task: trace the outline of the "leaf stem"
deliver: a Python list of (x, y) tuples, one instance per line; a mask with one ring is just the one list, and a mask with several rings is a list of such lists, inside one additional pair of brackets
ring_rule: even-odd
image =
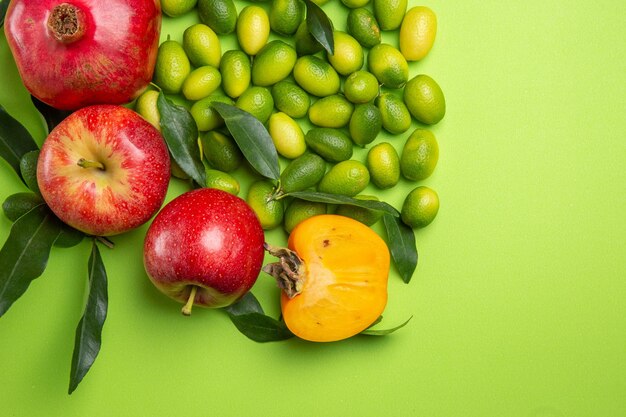
[(196, 285), (192, 285), (191, 288), (190, 294), (186, 304), (182, 307), (181, 311), (183, 315), (188, 316), (190, 316), (195, 299), (198, 287)]

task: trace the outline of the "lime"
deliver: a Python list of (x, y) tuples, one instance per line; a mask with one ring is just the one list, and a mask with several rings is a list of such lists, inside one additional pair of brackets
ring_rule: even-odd
[(430, 176), (433, 172), (437, 164), (439, 155), (439, 150), (437, 141), (433, 133), (424, 129), (417, 129), (408, 138), (403, 148), (400, 159), (400, 166), (402, 174), (405, 178), (414, 181), (422, 180)]
[(222, 57), (220, 65), (220, 71), (222, 75), (222, 87), (225, 93), (230, 97), (234, 99), (238, 98), (249, 86), (251, 82), (251, 66), (250, 59), (242, 50), (227, 50)]
[(380, 28), (385, 31), (391, 31), (399, 28), (405, 15), (408, 2), (407, 0), (373, 0), (373, 6), (374, 14), (380, 25)]
[(243, 160), (243, 156), (235, 141), (230, 137), (217, 131), (210, 131), (200, 135), (200, 142), (202, 146), (202, 151), (207, 162), (212, 168), (226, 172), (230, 172), (238, 168), (241, 164)]
[(368, 153), (367, 158), (367, 164), (370, 174), (372, 183), (379, 188), (384, 189), (390, 188), (394, 186), (399, 182), (400, 174), (400, 162), (398, 154), (395, 148), (389, 142), (381, 142), (372, 147)]
[(315, 125), (322, 127), (340, 128), (347, 125), (354, 109), (354, 105), (342, 95), (336, 94), (321, 98), (316, 101), (310, 106), (308, 114), (309, 116), (309, 120)]
[(270, 86), (286, 78), (292, 71), (297, 59), (297, 55), (294, 48), (282, 40), (274, 40), (265, 45), (259, 52), (253, 61), (252, 66), (252, 83), (259, 86)]
[(236, 29), (237, 16), (237, 12), (235, 4), (233, 0), (198, 0), (197, 6), (200, 22), (206, 24), (216, 33), (221, 35), (231, 33)]
[(307, 115), (310, 105), (310, 97), (306, 91), (296, 84), (288, 80), (282, 80), (273, 85), (271, 90), (276, 109), (283, 112), (293, 118), (300, 118)]
[(278, 153), (284, 157), (290, 159), (296, 158), (302, 155), (306, 150), (306, 144), (304, 138), (304, 134), (299, 124), (286, 114), (282, 112), (276, 112), (271, 115), (268, 122), (268, 131)]
[(304, 90), (313, 95), (321, 97), (336, 94), (340, 88), (340, 79), (338, 74), (334, 68), (327, 62), (316, 56), (309, 55), (298, 58), (293, 69), (293, 75), (295, 80)]
[(349, 126), (350, 135), (354, 143), (360, 146), (365, 146), (375, 140), (382, 128), (382, 119), (380, 110), (373, 103), (366, 103), (357, 105), (350, 119)]
[(154, 72), (154, 81), (165, 93), (174, 94), (178, 94), (181, 90), (184, 81), (191, 71), (191, 64), (181, 44), (177, 41), (168, 39), (159, 45)]
[(256, 55), (266, 43), (269, 37), (270, 29), (269, 17), (266, 11), (261, 7), (254, 5), (248, 5), (243, 8), (239, 15), (236, 26), (236, 34), (239, 45), (244, 52), (249, 55)]
[(221, 56), (221, 45), (217, 34), (208, 26), (201, 23), (197, 23), (187, 28), (183, 33), (183, 47), (191, 63), (196, 67), (210, 65), (217, 68), (220, 64)]
[(328, 209), (327, 204), (318, 202), (312, 202), (298, 199), (294, 199), (288, 206), (285, 211), (283, 223), (283, 227), (288, 234), (301, 222), (316, 215), (326, 214)]
[(315, 186), (321, 179), (324, 175), (326, 170), (326, 163), (319, 155), (308, 152), (291, 161), (283, 171), (280, 177), (280, 188), (283, 193), (288, 193), (296, 191), (302, 191)]
[(219, 94), (214, 93), (214, 94), (195, 102), (190, 108), (190, 112), (196, 123), (197, 127), (200, 132), (209, 131), (214, 129), (223, 125), (224, 121), (220, 115), (212, 107), (213, 102), (220, 102), (233, 105), (233, 101), (229, 97)]
[(346, 76), (362, 68), (364, 61), (364, 55), (362, 47), (356, 39), (347, 33), (340, 31), (333, 31), (334, 49), (334, 54), (327, 54), (327, 60), (339, 74)]
[[(378, 210), (373, 210), (363, 207), (347, 204), (341, 204), (336, 208), (335, 214), (352, 218), (368, 226), (371, 226), (377, 222), (382, 218), (382, 212)], [(366, 201), (380, 201), (376, 196), (374, 196), (360, 194), (353, 197), (356, 199)]]
[(366, 188), (370, 180), (370, 175), (366, 166), (358, 160), (346, 160), (338, 163), (330, 168), (330, 169), (323, 177), (318, 185), (318, 191), (326, 193), (343, 195), (352, 197), (357, 195)]
[(348, 100), (355, 104), (360, 103), (366, 103), (371, 101), (376, 98), (379, 93), (379, 86), (377, 78), (369, 72), (364, 70), (359, 70), (354, 72), (347, 77), (344, 83), (344, 94)]
[(143, 92), (137, 99), (135, 103), (135, 111), (141, 115), (145, 119), (157, 129), (160, 131), (160, 116), (157, 105), (157, 100), (159, 95), (159, 91), (151, 90), (150, 89)]
[(372, 47), (368, 55), (368, 67), (370, 72), (376, 76), (380, 83), (389, 88), (400, 88), (407, 82), (409, 73), (408, 64), (406, 60), (399, 50), (388, 44), (381, 43)]
[(218, 170), (209, 168), (205, 170), (206, 176), (206, 188), (213, 188), (222, 190), (234, 195), (238, 194), (240, 190), (240, 185), (236, 178), (229, 174), (225, 172)]
[(437, 19), (435, 14), (430, 8), (423, 6), (415, 6), (408, 10), (404, 18), (400, 27), (399, 38), (399, 49), (408, 61), (417, 61), (423, 59), (431, 49), (434, 43), (437, 29)]
[(186, 78), (182, 86), (182, 94), (189, 100), (196, 101), (208, 96), (216, 90), (221, 85), (221, 75), (218, 69), (212, 66), (207, 65), (194, 69)]
[(310, 129), (305, 135), (305, 141), (309, 148), (326, 160), (330, 162), (338, 162), (350, 159), (353, 153), (353, 147), (351, 139), (340, 129), (319, 127)]
[(371, 0), (341, 0), (341, 1), (346, 7), (353, 8), (357, 8), (366, 6), (370, 1)]
[(419, 186), (414, 189), (408, 194), (403, 203), (401, 211), (401, 218), (404, 223), (413, 228), (422, 228), (428, 226), (435, 218), (439, 209), (439, 201), (438, 194), (431, 188), (424, 186)]
[(161, 9), (163, 13), (171, 17), (179, 16), (188, 12), (192, 10), (196, 7), (197, 0), (161, 0)]
[(435, 124), (442, 120), (445, 114), (446, 109), (445, 98), (439, 85), (428, 75), (420, 74), (411, 79), (405, 86), (404, 90), (403, 99), (412, 116), (419, 122), (429, 125)]
[(274, 107), (273, 99), (270, 91), (268, 88), (257, 86), (252, 86), (243, 92), (236, 101), (235, 105), (241, 109), (255, 116), (261, 123), (265, 123), (269, 118), (273, 111)]
[(275, 192), (275, 187), (269, 180), (259, 180), (251, 184), (246, 197), (246, 201), (250, 207), (254, 210), (258, 217), (262, 227), (265, 230), (273, 229), (281, 224), (284, 216), (284, 205), (283, 200), (278, 200), (274, 198)]
[(373, 13), (368, 8), (356, 8), (349, 11), (347, 18), (347, 32), (353, 36), (364, 48), (371, 48), (376, 45), (381, 43), (381, 33), (380, 28)]
[(296, 31), (295, 36), (295, 48), (298, 56), (308, 55), (312, 55), (323, 50), (323, 46), (318, 42), (310, 32), (307, 24), (306, 19), (301, 22)]
[(294, 34), (301, 23), (304, 19), (306, 10), (305, 3), (301, 0), (272, 0), (269, 13), (270, 26), (273, 31), (281, 35), (286, 36)]
[(411, 124), (411, 115), (402, 98), (390, 92), (384, 92), (376, 100), (376, 106), (380, 109), (382, 120), (382, 125), (384, 129), (393, 134), (399, 134), (408, 130)]

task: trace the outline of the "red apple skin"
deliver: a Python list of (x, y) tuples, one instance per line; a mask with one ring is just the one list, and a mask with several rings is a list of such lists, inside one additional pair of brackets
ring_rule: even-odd
[[(167, 146), (159, 131), (134, 111), (118, 105), (96, 105), (83, 108), (71, 114), (53, 129), (43, 143), (37, 165), (37, 180), (43, 198), (52, 211), (65, 223), (88, 234), (98, 236), (109, 236), (125, 232), (138, 227), (152, 218), (162, 205), (166, 196), (170, 175), (170, 162)], [(102, 163), (104, 169), (93, 167), (83, 167), (78, 164), (81, 159)]]
[(254, 211), (240, 198), (218, 189), (205, 188), (186, 192), (168, 203), (157, 215), (149, 227), (144, 244), (144, 265), (149, 278), (159, 290), (171, 298), (183, 303), (187, 302), (193, 286), (198, 286), (193, 305), (214, 308), (227, 306), (238, 300), (254, 285), (262, 266), (264, 254), (264, 236), (262, 227)]
[[(73, 110), (92, 104), (122, 104), (132, 101), (147, 87), (152, 78), (158, 47), (161, 25), (161, 9), (159, 0), (70, 0), (12, 0), (7, 10), (4, 27), (7, 40), (22, 80), (29, 92), (43, 102), (58, 109)], [(64, 3), (78, 12), (79, 18), (77, 36), (61, 38), (51, 23), (59, 6)]]

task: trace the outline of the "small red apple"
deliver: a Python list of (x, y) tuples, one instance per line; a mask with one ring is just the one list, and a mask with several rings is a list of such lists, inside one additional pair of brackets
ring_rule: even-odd
[(216, 308), (227, 306), (238, 300), (253, 286), (260, 272), (264, 256), (264, 236), (262, 227), (254, 211), (240, 198), (218, 189), (204, 188), (183, 193), (167, 204), (157, 215), (149, 227), (144, 244), (144, 265), (150, 280), (161, 292), (178, 301), (186, 304), (183, 308), (183, 314), (189, 315), (193, 304)]
[(52, 130), (42, 145), (37, 167), (37, 180), (43, 198), (52, 211), (65, 223), (88, 234), (98, 236), (109, 236), (131, 230), (147, 222), (161, 207), (167, 192), (170, 175), (170, 161), (167, 147), (159, 131), (134, 111), (118, 105), (96, 105), (83, 108), (71, 114)]

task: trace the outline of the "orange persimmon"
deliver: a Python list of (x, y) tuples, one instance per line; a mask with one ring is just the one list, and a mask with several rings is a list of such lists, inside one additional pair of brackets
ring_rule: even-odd
[(297, 337), (311, 341), (324, 342), (341, 340), (356, 335), (370, 326), (378, 319), (386, 305), (390, 257), (387, 245), (372, 229), (353, 219), (338, 215), (326, 214), (312, 217), (298, 224), (291, 233), (288, 240), (288, 249), (268, 247), (269, 252), (281, 258), (281, 262), (267, 265), (264, 270), (276, 277), (281, 288), (281, 310), (286, 325)]

